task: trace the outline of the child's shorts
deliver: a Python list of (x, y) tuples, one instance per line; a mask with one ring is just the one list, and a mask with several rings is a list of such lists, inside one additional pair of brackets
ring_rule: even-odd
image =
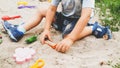
[(62, 34), (63, 37), (68, 34), (72, 31), (75, 25), (79, 18), (69, 18), (62, 15), (61, 12), (56, 12), (55, 19), (55, 20), (52, 25), (53, 27), (54, 28), (59, 31), (63, 33)]

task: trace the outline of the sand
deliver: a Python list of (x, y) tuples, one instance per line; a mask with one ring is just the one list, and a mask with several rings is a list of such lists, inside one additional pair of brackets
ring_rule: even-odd
[[(45, 66), (42, 68), (113, 68), (106, 63), (109, 61), (113, 61), (113, 63), (116, 63), (120, 57), (120, 32), (113, 32), (113, 38), (110, 40), (98, 39), (91, 35), (83, 39), (78, 41), (71, 46), (70, 50), (65, 53), (61, 53), (56, 51), (47, 45), (42, 45), (39, 40), (40, 35), (39, 35), (38, 40), (31, 44), (26, 44), (25, 42), (26, 38), (36, 34), (42, 34), (41, 33), (43, 30), (45, 19), (41, 22), (41, 24), (27, 32), (22, 39), (18, 42), (12, 42), (9, 38), (8, 34), (2, 32), (3, 28), (0, 22), (0, 30), (3, 38), (3, 42), (4, 43), (0, 44), (0, 68), (30, 68), (31, 64), (32, 66), (34, 62), (39, 59), (43, 59), (45, 62)], [(4, 16), (5, 15), (13, 16), (16, 15), (20, 15), (23, 17), (21, 18), (9, 21), (10, 22), (13, 24), (18, 24), (23, 22), (26, 20), (30, 20), (30, 18), (34, 16), (34, 13), (36, 9), (17, 9), (18, 5), (16, 4), (21, 0), (0, 0), (0, 17)], [(34, 55), (33, 59), (28, 62), (26, 62), (22, 64), (16, 64), (15, 60), (13, 59), (13, 55), (16, 48), (20, 48), (18, 47), (30, 47), (37, 51), (35, 55)], [(30, 4), (28, 5), (32, 5), (36, 6), (40, 8), (44, 8), (48, 6), (49, 4), (45, 2), (40, 2), (36, 0), (24, 0), (26, 1)], [(58, 42), (62, 39), (61, 37), (61, 33), (52, 29), (51, 31), (53, 36), (52, 37), (53, 41), (57, 43)], [(97, 15), (94, 20), (98, 20), (98, 19)]]

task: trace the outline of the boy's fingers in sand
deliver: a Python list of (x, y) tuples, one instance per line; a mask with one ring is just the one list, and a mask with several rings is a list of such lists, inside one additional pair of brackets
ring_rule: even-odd
[(65, 44), (66, 43), (58, 43), (56, 47), (56, 50), (60, 52), (64, 52), (63, 53), (67, 51), (68, 49), (69, 51), (70, 46)]
[(44, 36), (41, 36), (40, 40), (43, 45), (44, 43)]
[(64, 46), (64, 44), (61, 50), (62, 53), (63, 51), (63, 53), (67, 51), (67, 46)]
[(67, 41), (67, 39), (63, 39), (62, 41), (57, 44), (56, 49), (58, 51), (62, 52), (66, 52), (68, 49), (69, 51), (69, 49), (72, 44), (69, 44)]
[(57, 44), (56, 47), (56, 51), (61, 51), (61, 49), (63, 45), (62, 43), (61, 45), (61, 42)]
[(51, 41), (52, 41), (50, 33), (48, 30), (45, 30), (42, 34), (40, 40), (42, 44), (45, 44), (45, 40), (47, 39)]
[(57, 44), (56, 49), (58, 51), (65, 52), (70, 49), (70, 47), (73, 43), (73, 41), (68, 38), (63, 39), (61, 42), (60, 42)]
[(68, 49), (69, 51), (70, 45), (64, 43), (61, 49), (61, 53), (62, 51), (63, 53), (67, 51)]
[(48, 40), (52, 41), (51, 35), (48, 35)]
[(43, 32), (42, 35), (40, 37), (40, 41), (43, 45), (44, 43), (45, 34)]

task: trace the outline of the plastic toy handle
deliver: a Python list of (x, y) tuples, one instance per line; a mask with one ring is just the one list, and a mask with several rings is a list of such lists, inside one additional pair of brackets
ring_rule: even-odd
[(21, 1), (16, 4), (21, 5), (27, 5), (28, 3), (29, 2)]
[(35, 8), (35, 6), (24, 6), (27, 8)]
[(47, 40), (44, 42), (54, 49), (56, 48), (56, 44), (48, 40)]
[(42, 68), (45, 64), (44, 60), (40, 59), (36, 61), (33, 65), (34, 66), (29, 67), (32, 68)]
[(10, 17), (11, 19), (20, 18), (21, 16), (19, 14), (18, 16), (14, 16)]
[(20, 18), (22, 16), (18, 15), (16, 16), (10, 16), (12, 17), (8, 16), (4, 16), (3, 15), (2, 20), (12, 20), (10, 19)]
[(9, 20), (12, 19), (8, 16), (4, 16), (0, 19), (5, 20)]
[(18, 9), (27, 8), (35, 8), (35, 6), (19, 6)]

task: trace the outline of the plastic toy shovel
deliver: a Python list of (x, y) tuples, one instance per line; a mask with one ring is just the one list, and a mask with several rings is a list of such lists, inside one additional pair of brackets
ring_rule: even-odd
[(19, 18), (21, 18), (21, 16), (19, 15), (15, 16), (4, 16), (3, 15), (2, 20), (9, 20)]
[(56, 44), (48, 40), (47, 40), (44, 42), (52, 48), (55, 49), (56, 48)]
[(35, 6), (19, 6), (18, 9), (27, 8), (35, 8)]
[(29, 2), (21, 1), (16, 4), (21, 5), (27, 5), (28, 3)]
[(45, 64), (44, 60), (40, 59), (36, 61), (30, 68), (42, 68)]

